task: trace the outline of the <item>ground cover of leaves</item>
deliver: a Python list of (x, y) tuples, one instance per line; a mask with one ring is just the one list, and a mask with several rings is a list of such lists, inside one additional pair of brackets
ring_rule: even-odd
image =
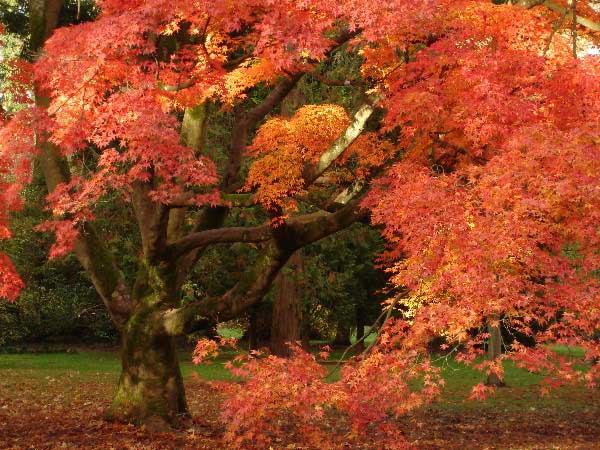
[[(116, 363), (90, 365), (82, 371), (58, 367), (46, 370), (26, 365), (19, 367), (1, 362), (5, 356), (0, 355), (0, 450), (52, 450), (56, 449), (123, 450), (228, 449), (222, 438), (223, 427), (219, 422), (220, 393), (200, 377), (192, 375), (189, 367), (185, 368), (188, 399), (194, 419), (183, 429), (166, 433), (161, 433), (122, 424), (108, 423), (103, 420), (103, 411), (109, 404), (118, 376)], [(488, 402), (464, 401), (467, 387), (477, 375), (462, 371), (459, 377), (450, 377), (449, 387), (442, 402), (415, 412), (400, 420), (399, 424), (409, 440), (419, 449), (600, 449), (600, 390), (575, 387), (561, 388), (542, 398), (538, 396), (538, 388), (533, 384), (503, 388)], [(280, 448), (305, 448), (299, 442), (280, 442)], [(332, 418), (327, 425), (333, 429), (341, 427), (339, 418)], [(365, 442), (363, 449), (377, 449), (377, 444)]]

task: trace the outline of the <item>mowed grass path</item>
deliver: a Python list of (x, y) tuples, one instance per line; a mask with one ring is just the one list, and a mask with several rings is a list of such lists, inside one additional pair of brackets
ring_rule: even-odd
[[(116, 352), (85, 352), (69, 353), (0, 355), (0, 448), (13, 450), (38, 449), (226, 449), (220, 440), (222, 429), (218, 416), (221, 397), (207, 382), (233, 380), (224, 365), (232, 353), (207, 365), (193, 366), (189, 354), (180, 354), (191, 411), (197, 420), (189, 429), (166, 435), (117, 424), (108, 424), (102, 420), (102, 412), (108, 405), (119, 375), (120, 361)], [(506, 380), (508, 387), (500, 389), (486, 402), (466, 400), (471, 388), (482, 379), (482, 374), (450, 359), (443, 359), (436, 362), (442, 367), (447, 384), (441, 401), (416, 411), (401, 419), (398, 424), (411, 442), (420, 449), (600, 449), (600, 391), (579, 386), (567, 386), (552, 391), (549, 395), (541, 396), (538, 384), (541, 377), (510, 365), (506, 365)], [(285, 443), (282, 447), (293, 445), (302, 448), (300, 443)]]

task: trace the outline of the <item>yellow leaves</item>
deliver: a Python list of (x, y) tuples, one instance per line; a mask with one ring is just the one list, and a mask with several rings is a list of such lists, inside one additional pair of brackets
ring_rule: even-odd
[(275, 117), (268, 120), (259, 130), (253, 142), (253, 145), (248, 148), (248, 152), (251, 154), (262, 154), (271, 152), (284, 147), (290, 146), (294, 147), (293, 131), (289, 121), (280, 117)]
[(232, 104), (240, 99), (245, 97), (244, 92), (248, 89), (262, 82), (272, 84), (275, 80), (277, 75), (273, 66), (268, 60), (260, 60), (254, 59), (226, 74), (223, 86), (219, 94), (223, 101), (229, 104)]
[[(350, 120), (346, 112), (341, 106), (332, 104), (304, 105), (291, 118), (275, 117), (268, 120), (258, 131), (252, 145), (248, 150), (250, 154), (264, 157), (254, 163), (250, 170), (246, 185), (248, 189), (257, 188), (257, 195), (263, 205), (268, 207), (281, 206), (284, 197), (296, 194), (304, 189), (304, 181), (302, 177), (303, 168), (307, 165), (315, 164), (319, 159), (344, 132), (349, 125)], [(380, 137), (377, 133), (364, 133), (357, 138), (335, 162), (337, 168), (327, 175), (332, 182), (349, 182), (357, 177), (364, 178), (369, 172), (370, 168), (380, 166), (395, 152), (393, 145)], [(339, 167), (352, 157), (352, 163), (343, 168)]]
[(326, 104), (321, 105), (310, 105), (300, 108), (293, 117), (290, 124), (292, 129), (293, 136), (296, 142), (306, 159), (312, 160), (316, 160), (331, 144), (343, 131), (349, 125), (349, 119), (344, 109), (340, 105)]
[(180, 29), (180, 20), (173, 20), (162, 27), (162, 28), (159, 32), (165, 36), (169, 36), (177, 33)]
[(470, 229), (475, 229), (474, 216), (470, 214), (466, 214), (465, 217), (467, 224)]
[(249, 171), (245, 186), (249, 188), (258, 187), (256, 194), (258, 202), (268, 209), (275, 209), (280, 206), (293, 207), (294, 204), (290, 200), (286, 201), (286, 197), (296, 194), (301, 191), (303, 187), (302, 168), (303, 166), (301, 156), (287, 148), (279, 152), (269, 154), (254, 162)]
[(260, 203), (271, 209), (286, 204), (293, 207), (293, 202), (284, 199), (303, 190), (304, 183), (302, 172), (304, 164), (317, 161), (320, 156), (343, 131), (349, 123), (349, 119), (345, 111), (341, 106), (329, 104), (309, 105), (300, 108), (292, 118), (288, 119), (277, 117), (270, 119), (259, 129), (252, 145), (249, 149), (250, 154), (265, 155), (255, 162), (250, 169), (246, 183), (247, 188), (257, 188), (257, 197)]

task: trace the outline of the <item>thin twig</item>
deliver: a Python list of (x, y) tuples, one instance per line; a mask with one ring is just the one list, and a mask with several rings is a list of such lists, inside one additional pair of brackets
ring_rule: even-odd
[(343, 363), (345, 358), (349, 351), (365, 340), (366, 338), (372, 334), (377, 327), (379, 322), (387, 312), (384, 310), (377, 318), (364, 335), (353, 344), (347, 347), (343, 354), (341, 356), (338, 362), (330, 371), (327, 375), (327, 377), (331, 376)]
[(370, 350), (374, 347), (378, 340), (384, 328), (391, 316), (392, 311), (399, 299), (399, 296), (397, 296), (387, 309), (385, 318), (380, 327), (374, 340), (369, 345), (362, 353), (361, 357), (364, 359)]

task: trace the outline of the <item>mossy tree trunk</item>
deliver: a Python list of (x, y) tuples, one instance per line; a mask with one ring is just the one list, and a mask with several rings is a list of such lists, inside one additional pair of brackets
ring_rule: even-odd
[(108, 414), (109, 418), (132, 423), (152, 425), (158, 427), (165, 425), (177, 425), (188, 416), (183, 380), (177, 355), (174, 337), (155, 332), (142, 317), (146, 315), (141, 312), (133, 316), (122, 332), (122, 370), (116, 394)]
[(182, 375), (180, 370), (176, 347), (177, 333), (169, 333), (163, 314), (165, 308), (177, 306), (176, 274), (172, 266), (153, 265), (146, 261), (141, 261), (133, 294), (134, 311), (121, 330), (122, 346), (121, 352), (122, 370), (116, 394), (107, 416), (116, 420), (162, 428), (168, 425), (178, 425), (188, 414)]

